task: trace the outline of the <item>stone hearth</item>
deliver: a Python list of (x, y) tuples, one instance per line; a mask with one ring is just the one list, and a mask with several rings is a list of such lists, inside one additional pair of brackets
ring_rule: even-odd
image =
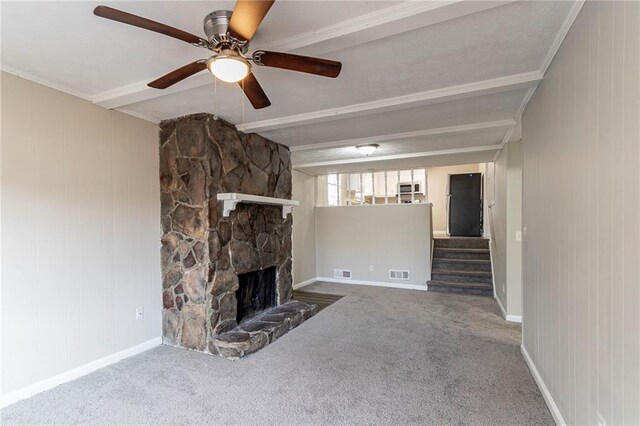
[[(257, 135), (238, 132), (233, 125), (208, 114), (197, 114), (160, 123), (160, 173), (161, 195), (163, 299), (163, 343), (224, 356), (239, 357), (263, 347), (256, 342), (265, 340), (267, 344), (315, 313), (313, 305), (290, 301), (292, 296), (292, 248), (291, 243), (292, 215), (283, 220), (281, 207), (240, 203), (228, 218), (222, 215), (222, 203), (216, 200), (217, 193), (234, 192), (291, 199), (291, 164), (289, 149)], [(264, 321), (254, 321), (260, 314), (238, 326), (236, 292), (239, 288), (238, 275), (271, 267), (276, 267), (276, 307), (264, 312)], [(235, 349), (229, 349), (234, 338), (238, 343)], [(247, 335), (251, 343), (246, 342)]]

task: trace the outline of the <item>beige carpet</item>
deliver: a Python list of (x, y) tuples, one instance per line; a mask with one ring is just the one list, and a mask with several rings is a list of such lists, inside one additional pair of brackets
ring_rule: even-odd
[(1, 424), (236, 424), (240, 425), (265, 424), (472, 424), (483, 425), (506, 424), (554, 424), (551, 416), (520, 353), (520, 326), (503, 321), (493, 298), (361, 286), (318, 283), (305, 287), (304, 291), (346, 295), (294, 330), (257, 353), (235, 362), (209, 355), (163, 346), (133, 357), (4, 409)]

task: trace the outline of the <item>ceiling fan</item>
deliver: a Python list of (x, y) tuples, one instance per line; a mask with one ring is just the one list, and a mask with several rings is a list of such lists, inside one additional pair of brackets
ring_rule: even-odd
[(246, 56), (250, 43), (260, 24), (276, 0), (238, 0), (233, 11), (222, 10), (214, 11), (204, 18), (204, 30), (206, 39), (167, 25), (102, 5), (95, 7), (94, 15), (142, 28), (182, 40), (195, 46), (211, 50), (214, 54), (207, 59), (202, 59), (183, 66), (149, 83), (147, 86), (158, 89), (165, 89), (201, 71), (207, 69), (220, 80), (231, 83), (238, 83), (255, 109), (265, 108), (272, 104), (251, 71), (252, 63), (256, 65), (290, 70), (334, 78), (338, 76), (342, 66), (340, 62), (323, 59), (277, 52), (258, 50), (254, 51), (251, 56)]

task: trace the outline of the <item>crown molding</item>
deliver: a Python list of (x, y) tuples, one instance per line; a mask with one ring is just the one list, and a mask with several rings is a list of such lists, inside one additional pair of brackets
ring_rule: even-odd
[(0, 71), (2, 71), (33, 82), (68, 94), (88, 101), (92, 101), (91, 97), (89, 94), (82, 92), (76, 90), (50, 81), (36, 76), (30, 73), (22, 71), (13, 67), (4, 64), (0, 64)]
[(431, 90), (394, 97), (340, 107), (283, 117), (241, 124), (236, 126), (238, 130), (245, 132), (263, 132), (355, 117), (376, 113), (380, 113), (416, 107), (502, 92), (531, 87), (542, 79), (542, 74), (537, 71), (525, 73)]
[(553, 42), (550, 49), (545, 57), (541, 67), (541, 71), (543, 75), (545, 74), (552, 61), (564, 40), (567, 34), (585, 3), (585, 0), (574, 0), (574, 3), (567, 16), (563, 22), (560, 29)]
[(344, 140), (330, 141), (290, 147), (290, 152), (296, 152), (326, 149), (347, 147), (371, 143), (383, 143), (385, 142), (448, 134), (465, 133), (489, 129), (494, 129), (515, 127), (518, 121), (511, 119), (497, 121), (473, 123), (469, 124), (409, 132), (390, 134), (361, 138)]
[(482, 146), (478, 147), (463, 148), (412, 153), (398, 154), (373, 157), (364, 157), (320, 162), (299, 164), (292, 165), (296, 169), (300, 169), (314, 167), (320, 167), (338, 165), (362, 163), (406, 159), (456, 154), (480, 152), (497, 150), (501, 149), (501, 145)]
[[(304, 53), (317, 55), (369, 42), (419, 28), (428, 26), (511, 3), (516, 0), (508, 0), (489, 2), (471, 2), (463, 0), (450, 0), (433, 2), (415, 1), (402, 3), (314, 30), (267, 43), (260, 49)], [(102, 107), (112, 109), (208, 85), (212, 83), (211, 75), (201, 74), (189, 78), (178, 85), (162, 90), (147, 87), (148, 80), (140, 81), (94, 95), (92, 101)]]

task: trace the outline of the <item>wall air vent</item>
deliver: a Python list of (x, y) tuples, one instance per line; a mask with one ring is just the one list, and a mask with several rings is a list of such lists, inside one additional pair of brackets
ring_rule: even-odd
[(351, 279), (351, 270), (339, 269), (334, 269), (334, 278), (345, 279)]
[(389, 277), (390, 279), (401, 280), (409, 280), (409, 271), (405, 270), (389, 270)]

